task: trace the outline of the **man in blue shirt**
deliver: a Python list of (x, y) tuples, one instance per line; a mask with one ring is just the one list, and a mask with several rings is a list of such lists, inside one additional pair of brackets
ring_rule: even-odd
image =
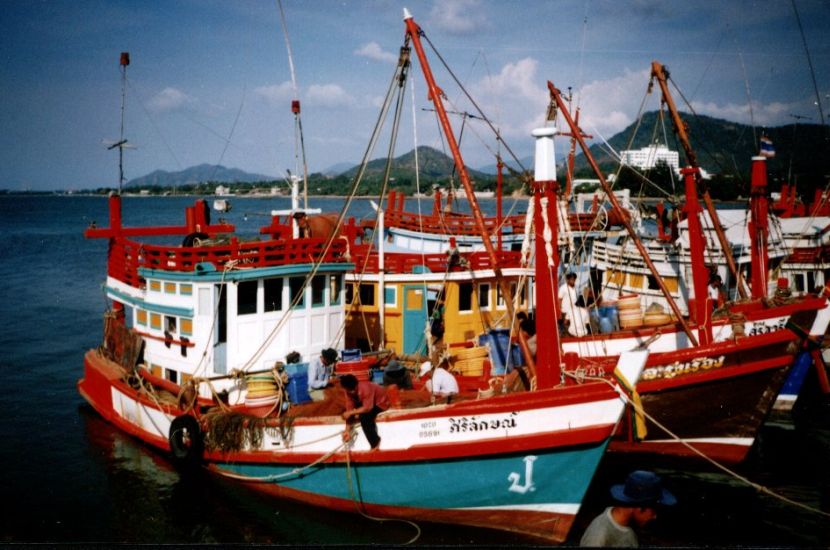
[(311, 361), (308, 370), (308, 388), (309, 394), (314, 401), (321, 401), (325, 398), (324, 389), (331, 385), (334, 366), (337, 360), (337, 351), (331, 348), (327, 348), (322, 351), (320, 356)]

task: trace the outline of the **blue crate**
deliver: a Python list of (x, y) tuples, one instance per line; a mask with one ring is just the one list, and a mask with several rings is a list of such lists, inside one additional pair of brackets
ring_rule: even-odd
[(304, 374), (307, 375), (308, 369), (308, 363), (293, 363), (291, 364), (286, 364), (284, 367), (289, 376), (300, 374)]
[(371, 381), (374, 383), (381, 385), (384, 383), (384, 374), (383, 370), (372, 370), (371, 375)]
[[(507, 373), (517, 366), (524, 365), (524, 360), (519, 344), (510, 344), (509, 339), (509, 329), (503, 329), (492, 329), (486, 333), (479, 336), (479, 345), (489, 345), (490, 349), (491, 371), (491, 375), (502, 375)], [(509, 345), (510, 360), (509, 370), (507, 365), (508, 361), (508, 346)]]
[(301, 404), (312, 400), (308, 392), (308, 375), (305, 373), (297, 373), (299, 374), (289, 375), (289, 381), (286, 388), (287, 390), (290, 402), (294, 404)]
[(349, 362), (362, 360), (362, 353), (360, 349), (345, 349), (341, 351), (341, 361), (345, 362)]

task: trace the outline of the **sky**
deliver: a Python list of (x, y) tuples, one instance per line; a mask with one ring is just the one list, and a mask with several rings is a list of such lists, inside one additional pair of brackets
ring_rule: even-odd
[[(308, 169), (314, 173), (342, 163), (357, 164), (367, 149), (404, 40), (403, 7), (407, 7), (443, 59), (519, 158), (532, 154), (531, 129), (545, 125), (548, 79), (563, 91), (571, 87), (583, 129), (596, 139), (609, 138), (636, 120), (639, 112), (657, 109), (659, 97), (647, 93), (651, 60), (661, 61), (695, 112), (761, 127), (820, 121), (817, 86), (825, 119), (830, 111), (830, 0), (794, 0), (803, 29), (803, 40), (791, 0), (676, 1), (672, 0), (282, 0), (297, 82), (294, 92), (278, 5), (275, 0), (168, 0), (161, 2), (126, 0), (8, 0), (0, 17), (0, 190), (85, 189), (118, 185), (118, 153), (105, 147), (120, 136), (122, 84), (119, 53), (129, 51), (123, 136), (136, 148), (124, 150), (126, 180), (158, 170), (175, 171), (206, 162), (279, 178), (298, 169), (292, 99), (299, 98)], [(427, 96), (420, 65), (414, 60), (394, 152), (398, 156), (421, 144), (445, 150)], [(456, 134), (460, 133), (465, 162), (473, 168), (493, 164), (497, 148), (484, 121), (452, 115)], [(429, 46), (427, 54), (452, 111), (475, 112)], [(389, 149), (391, 120), (387, 120), (371, 158), (385, 157)], [(814, 69), (811, 76), (804, 40)]]

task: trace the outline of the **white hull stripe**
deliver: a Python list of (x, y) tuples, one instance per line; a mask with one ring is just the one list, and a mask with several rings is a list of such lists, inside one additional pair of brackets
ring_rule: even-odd
[(498, 506), (471, 507), (457, 508), (451, 508), (457, 510), (505, 510), (526, 511), (550, 513), (569, 515), (577, 515), (581, 504), (553, 503), (542, 503), (540, 504), (522, 504)]
[(676, 443), (683, 442), (692, 444), (697, 443), (702, 443), (723, 445), (749, 447), (753, 444), (755, 438), (690, 438), (686, 439), (678, 440), (673, 439), (655, 440), (644, 441), (643, 444), (656, 443)]

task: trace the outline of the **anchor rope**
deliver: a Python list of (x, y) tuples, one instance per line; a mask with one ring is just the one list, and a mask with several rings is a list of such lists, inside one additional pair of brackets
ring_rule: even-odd
[(644, 410), (642, 406), (637, 404), (611, 381), (607, 378), (583, 375), (570, 371), (563, 371), (565, 375), (578, 381), (587, 380), (602, 381), (615, 388), (622, 399), (635, 410), (636, 414), (641, 414), (673, 439), (687, 448), (701, 458), (707, 461), (716, 468), (762, 493), (798, 508), (830, 518), (830, 513), (821, 510), (789, 498), (751, 480), (705, 454), (689, 442), (684, 440)]

